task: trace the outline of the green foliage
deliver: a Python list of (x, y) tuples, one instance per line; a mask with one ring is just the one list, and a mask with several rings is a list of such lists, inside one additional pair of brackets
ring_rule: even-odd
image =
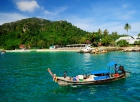
[(107, 29), (105, 29), (103, 33), (105, 37), (106, 36), (109, 34), (109, 33)]
[(129, 46), (129, 43), (125, 40), (121, 40), (117, 42), (117, 45), (121, 47), (125, 47)]
[(105, 36), (102, 40), (102, 45), (107, 46), (108, 46), (112, 43), (110, 43), (112, 40), (111, 36)]
[(88, 39), (92, 44), (94, 46), (98, 46), (99, 43), (103, 43), (101, 44), (105, 46), (113, 45), (114, 47), (115, 43), (115, 40), (119, 38), (121, 36), (116, 33), (118, 32), (113, 32), (110, 36), (108, 31), (106, 28), (103, 33), (100, 28), (97, 32), (95, 32), (91, 33), (80, 29), (70, 23), (66, 21), (60, 20), (62, 21), (51, 21), (43, 19), (37, 18), (29, 18), (27, 19), (23, 19), (15, 22), (7, 23), (0, 25), (0, 47), (6, 49), (18, 49), (19, 47), (19, 45), (24, 44), (27, 48), (29, 44), (31, 48), (49, 48), (50, 45), (60, 45), (64, 46), (68, 44), (82, 44), (86, 42)]
[(138, 37), (140, 37), (140, 33), (139, 32)]
[(140, 45), (140, 41), (135, 41), (134, 44), (136, 45)]
[(80, 29), (70, 23), (66, 21), (56, 21), (52, 22), (48, 20), (37, 18), (27, 18), (29, 19), (24, 19), (19, 21), (8, 23), (6, 23), (0, 26), (0, 46), (1, 46), (6, 49), (12, 49), (19, 48), (20, 43), (21, 44), (25, 44), (26, 46), (30, 45), (32, 49), (32, 47), (43, 47), (48, 48), (50, 45), (55, 44), (65, 45), (69, 43), (69, 44), (78, 43), (84, 43), (83, 38), (87, 33), (87, 32)]

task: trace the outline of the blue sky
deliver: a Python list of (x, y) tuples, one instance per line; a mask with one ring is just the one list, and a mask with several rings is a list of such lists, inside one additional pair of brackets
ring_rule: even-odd
[(64, 20), (66, 20), (79, 28), (80, 28), (86, 31), (92, 32), (94, 31), (95, 32), (99, 30), (97, 29), (101, 29), (103, 32), (106, 28), (107, 29), (111, 35), (112, 32), (118, 32), (118, 34), (127, 34), (126, 30), (124, 29), (124, 25), (128, 22), (131, 26), (131, 30), (129, 30), (128, 34), (131, 35), (138, 35), (139, 32), (140, 34), (140, 0), (0, 0), (0, 26), (4, 23), (12, 22), (23, 19), (27, 18), (36, 17), (45, 19), (53, 21)]

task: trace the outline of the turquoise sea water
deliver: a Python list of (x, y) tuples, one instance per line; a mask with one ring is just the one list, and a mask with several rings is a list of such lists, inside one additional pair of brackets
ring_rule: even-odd
[[(31, 53), (28, 52), (24, 53), (6, 53), (0, 56), (0, 102), (139, 102), (140, 100), (140, 52), (110, 52), (106, 54), (95, 55), (91, 54), (82, 54), (74, 52), (31, 52)], [(82, 74), (87, 73), (93, 70), (101, 69), (105, 69), (108, 62), (113, 61), (111, 60), (116, 60), (124, 65), (125, 69), (131, 71), (130, 77), (120, 80), (106, 84), (100, 85), (73, 86), (69, 86), (63, 87), (58, 85), (57, 83), (53, 82), (52, 78), (48, 72), (47, 73), (47, 68), (51, 68), (52, 72), (56, 73), (56, 75), (63, 75), (64, 71), (66, 70), (69, 76), (75, 76), (78, 74)]]

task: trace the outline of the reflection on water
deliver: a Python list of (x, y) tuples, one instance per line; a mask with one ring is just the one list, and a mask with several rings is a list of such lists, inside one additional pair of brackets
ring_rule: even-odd
[(84, 58), (83, 56), (83, 61), (86, 62), (90, 62), (91, 61), (90, 57), (91, 59), (91, 54), (90, 53), (87, 53), (83, 54)]
[(100, 85), (81, 85), (67, 86), (61, 86), (57, 87), (54, 91), (55, 94), (71, 94), (69, 93), (78, 94), (83, 94), (83, 95), (87, 93), (91, 95), (96, 94), (100, 92), (102, 89), (104, 92), (108, 92), (113, 90), (117, 90), (119, 89), (120, 91), (120, 88), (123, 92), (123, 90), (125, 91), (124, 87), (125, 89), (125, 86), (126, 78), (116, 81), (108, 83), (107, 83)]
[(69, 97), (73, 98), (68, 101), (75, 101), (79, 100), (91, 102), (94, 100), (103, 102), (105, 100), (110, 100), (111, 97), (115, 99), (111, 99), (112, 102), (113, 101), (117, 102), (116, 101), (116, 97), (122, 99), (121, 97), (123, 97), (121, 96), (125, 97), (127, 92), (128, 95), (130, 92), (129, 87), (125, 87), (126, 79), (121, 79), (123, 80), (119, 80), (119, 82), (113, 82), (102, 85), (86, 85), (76, 86), (72, 87), (74, 86), (68, 86), (64, 87), (58, 86), (60, 87), (55, 88), (53, 92), (55, 93), (53, 95), (54, 97), (57, 96)]

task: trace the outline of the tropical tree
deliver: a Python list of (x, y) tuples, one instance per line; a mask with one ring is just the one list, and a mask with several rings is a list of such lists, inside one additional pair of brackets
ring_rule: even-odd
[(102, 38), (101, 42), (103, 46), (107, 46), (111, 45), (112, 40), (111, 36), (104, 36), (106, 37)]
[(91, 41), (92, 42), (96, 41), (95, 40), (95, 36), (94, 32), (92, 33), (87, 34), (87, 39)]
[(98, 35), (100, 41), (102, 37), (102, 33), (101, 29), (98, 29), (98, 33), (97, 31)]
[(102, 33), (101, 29), (98, 29), (98, 35), (100, 36)]
[(127, 23), (126, 23), (124, 27), (124, 28), (127, 32), (127, 36), (128, 34), (128, 30), (132, 29), (131, 28), (131, 25)]
[(140, 37), (140, 33), (139, 32), (138, 37)]
[(104, 36), (107, 36), (109, 33), (107, 29), (105, 29), (103, 33), (104, 33)]
[(121, 47), (126, 47), (130, 44), (125, 40), (121, 40), (117, 42), (117, 46), (118, 45)]

